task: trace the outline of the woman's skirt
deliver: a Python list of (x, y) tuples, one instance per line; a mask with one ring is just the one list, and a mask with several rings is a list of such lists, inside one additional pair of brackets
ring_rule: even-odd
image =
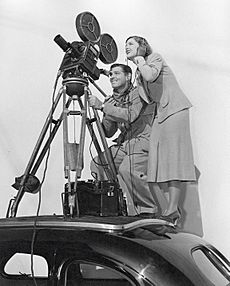
[(158, 124), (157, 116), (154, 120), (151, 132), (149, 149), (148, 170), (148, 182), (164, 182), (173, 180), (188, 181), (196, 181), (191, 138), (190, 132), (189, 113), (189, 109), (185, 109), (170, 116), (162, 122)]

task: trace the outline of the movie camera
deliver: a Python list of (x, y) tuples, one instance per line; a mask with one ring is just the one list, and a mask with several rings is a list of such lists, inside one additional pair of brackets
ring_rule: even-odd
[[(67, 42), (60, 34), (55, 36), (54, 40), (65, 53), (59, 69), (54, 89), (53, 98), (53, 104), (23, 175), (19, 177), (15, 178), (15, 183), (12, 185), (18, 192), (15, 198), (10, 200), (7, 212), (7, 216), (15, 217), (17, 212), (18, 206), (25, 192), (36, 193), (40, 190), (41, 185), (39, 180), (35, 175), (40, 165), (48, 151), (59, 127), (63, 122), (64, 175), (67, 180), (62, 197), (63, 212), (65, 216), (75, 217), (92, 214), (103, 216), (114, 215), (127, 215), (126, 205), (118, 181), (116, 168), (112, 156), (108, 147), (103, 128), (97, 110), (92, 107), (94, 118), (88, 117), (88, 100), (90, 92), (89, 87), (89, 80), (105, 97), (106, 95), (94, 81), (99, 79), (104, 70), (97, 67), (98, 58), (105, 64), (110, 64), (116, 61), (118, 52), (116, 44), (113, 38), (107, 33), (101, 34), (100, 26), (94, 15), (89, 12), (82, 12), (76, 18), (75, 24), (78, 33), (82, 41)], [(99, 161), (103, 167), (108, 179), (106, 182), (90, 181), (86, 182), (81, 180), (81, 173), (84, 166), (84, 148), (86, 127), (87, 127), (98, 155)], [(80, 136), (79, 143), (73, 142), (69, 142), (68, 129), (68, 118), (71, 114), (73, 117), (81, 115)], [(58, 119), (54, 120), (54, 112), (61, 98), (63, 99), (63, 109)], [(93, 127), (93, 122), (95, 121), (101, 141), (100, 145)], [(56, 95), (56, 88), (60, 76), (62, 76), (62, 86)], [(77, 101), (81, 111), (76, 110), (74, 102)], [(43, 143), (45, 138), (49, 129), (48, 139)], [(72, 173), (75, 172), (75, 181), (72, 180)], [(43, 144), (43, 150), (39, 150)], [(104, 147), (102, 152), (101, 145)]]
[(75, 75), (79, 76), (85, 72), (92, 78), (95, 80), (99, 79), (102, 70), (96, 66), (98, 59), (99, 59), (105, 64), (110, 64), (117, 60), (117, 48), (116, 43), (112, 37), (108, 33), (101, 34), (99, 24), (96, 18), (89, 12), (85, 12), (78, 15), (75, 22), (77, 31), (79, 35), (83, 42), (75, 41), (71, 43), (67, 42), (60, 34), (55, 37), (54, 40), (65, 53), (66, 53), (60, 66), (60, 70), (64, 72), (63, 76), (64, 78), (69, 75)]

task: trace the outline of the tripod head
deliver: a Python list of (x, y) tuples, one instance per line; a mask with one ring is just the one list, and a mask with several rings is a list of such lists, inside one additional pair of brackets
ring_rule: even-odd
[(64, 78), (62, 82), (66, 87), (66, 94), (69, 96), (75, 96), (73, 95), (81, 96), (84, 94), (84, 90), (85, 86), (88, 86), (88, 82), (87, 78), (84, 77), (80, 75), (80, 76), (70, 73), (72, 74), (69, 74)]

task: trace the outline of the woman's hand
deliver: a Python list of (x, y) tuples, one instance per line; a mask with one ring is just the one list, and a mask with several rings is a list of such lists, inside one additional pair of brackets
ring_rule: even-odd
[(141, 74), (144, 80), (146, 80), (148, 82), (153, 81), (155, 79), (156, 69), (150, 67), (146, 62), (144, 58), (145, 57), (140, 56), (136, 56), (134, 59), (134, 63), (138, 66), (137, 67)]
[(137, 66), (141, 66), (146, 64), (146, 62), (143, 56), (137, 56), (134, 58), (134, 62)]

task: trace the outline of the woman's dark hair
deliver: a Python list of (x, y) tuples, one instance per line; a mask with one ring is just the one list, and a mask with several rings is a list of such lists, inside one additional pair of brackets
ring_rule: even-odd
[(151, 47), (145, 38), (138, 36), (131, 36), (127, 38), (125, 42), (126, 44), (129, 39), (134, 39), (140, 46), (141, 47), (145, 48), (146, 49), (146, 53), (145, 56), (147, 56), (151, 54), (152, 53), (152, 49)]
[(116, 63), (114, 64), (112, 64), (110, 68), (110, 70), (111, 70), (116, 67), (121, 67), (124, 73), (127, 74), (131, 74), (132, 76), (132, 68), (131, 70), (130, 66), (124, 64)]

